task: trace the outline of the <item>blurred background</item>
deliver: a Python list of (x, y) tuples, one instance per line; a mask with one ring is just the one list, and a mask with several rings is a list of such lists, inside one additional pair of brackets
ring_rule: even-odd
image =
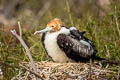
[[(39, 30), (45, 27), (48, 22), (56, 17), (61, 19), (62, 20), (64, 25), (70, 27), (70, 26), (74, 26), (81, 31), (87, 31), (86, 35), (89, 39), (93, 40), (96, 46), (98, 51), (98, 55), (105, 58), (117, 61), (119, 62), (120, 60), (120, 0), (0, 0), (0, 61), (1, 61), (10, 65), (14, 66), (25, 61), (29, 61), (29, 60), (24, 49), (16, 38), (11, 34), (10, 30), (14, 29), (18, 32), (17, 20), (18, 21), (20, 21), (22, 26), (23, 34), (23, 38), (29, 47), (33, 57), (36, 62), (38, 61), (49, 60), (49, 58), (46, 54), (46, 53), (41, 44), (40, 38), (39, 34), (38, 36), (34, 36), (33, 34), (35, 30)], [(2, 69), (3, 73), (3, 79), (8, 80), (10, 79), (17, 74), (17, 71), (15, 67), (11, 68), (7, 66), (3, 65), (0, 65)], [(117, 66), (113, 66), (113, 69), (117, 70)]]

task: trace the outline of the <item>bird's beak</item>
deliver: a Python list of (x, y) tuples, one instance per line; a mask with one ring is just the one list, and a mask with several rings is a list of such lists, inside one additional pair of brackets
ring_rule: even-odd
[(48, 32), (52, 30), (52, 28), (47, 27), (44, 29), (39, 31), (35, 31), (34, 34), (34, 35), (42, 33)]

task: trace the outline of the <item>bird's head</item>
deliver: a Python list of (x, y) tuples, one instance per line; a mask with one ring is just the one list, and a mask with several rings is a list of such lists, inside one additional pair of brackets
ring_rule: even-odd
[(61, 29), (61, 25), (62, 23), (60, 19), (56, 18), (52, 20), (48, 23), (46, 28), (42, 30), (38, 31), (37, 31), (34, 33), (35, 35), (39, 33), (52, 32), (56, 32), (60, 30)]

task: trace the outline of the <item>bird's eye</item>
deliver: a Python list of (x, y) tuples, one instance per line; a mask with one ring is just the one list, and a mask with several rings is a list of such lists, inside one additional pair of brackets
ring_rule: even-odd
[(50, 26), (53, 28), (54, 28), (54, 25)]
[(50, 26), (53, 28), (56, 26), (52, 25)]

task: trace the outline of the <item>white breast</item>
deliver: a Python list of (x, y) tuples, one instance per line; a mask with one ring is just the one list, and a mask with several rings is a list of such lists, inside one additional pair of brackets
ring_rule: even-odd
[(60, 33), (69, 34), (70, 32), (68, 31), (70, 30), (63, 27), (60, 31), (51, 33), (48, 32), (45, 37), (45, 42), (44, 40), (45, 47), (47, 51), (49, 56), (51, 56), (54, 61), (61, 62), (68, 62), (73, 61), (67, 57), (65, 53), (61, 50), (57, 44), (57, 37)]

